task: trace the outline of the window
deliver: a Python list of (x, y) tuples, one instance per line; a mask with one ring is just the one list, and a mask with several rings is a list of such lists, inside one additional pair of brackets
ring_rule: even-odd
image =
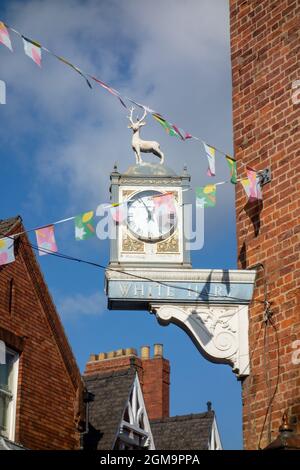
[(0, 434), (1, 434), (11, 440), (14, 440), (15, 430), (16, 399), (17, 393), (18, 360), (18, 354), (10, 349), (6, 348), (5, 355), (5, 364), (0, 363)]

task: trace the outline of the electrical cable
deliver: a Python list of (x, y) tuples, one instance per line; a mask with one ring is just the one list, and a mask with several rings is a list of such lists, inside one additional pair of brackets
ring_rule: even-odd
[[(102, 264), (80, 258), (78, 258), (55, 251), (41, 248), (29, 242), (25, 242), (21, 239), (21, 243), (22, 243), (31, 247), (36, 251), (42, 252), (56, 257), (89, 265), (102, 269), (113, 272), (124, 274), (137, 279), (156, 283), (165, 287), (190, 292), (199, 295), (201, 294), (201, 299), (194, 299), (195, 301), (199, 300), (199, 302), (204, 300), (208, 300), (212, 297), (213, 298), (220, 298), (220, 296), (210, 293), (206, 295), (207, 299), (203, 299), (203, 295), (196, 290), (191, 288), (170, 284), (166, 282), (153, 279), (130, 272), (112, 268), (102, 265)], [(228, 296), (224, 296), (225, 299), (238, 301), (244, 302), (246, 300), (238, 297)], [(10, 239), (15, 240), (15, 236), (8, 236), (1, 232), (1, 236), (5, 236)], [(253, 298), (253, 302), (263, 303), (262, 301), (258, 301)]]
[(277, 327), (269, 317), (268, 321), (271, 325), (275, 332), (276, 341), (277, 345), (277, 374), (275, 387), (272, 395), (268, 405), (264, 419), (263, 425), (261, 431), (258, 443), (258, 449), (261, 450), (260, 446), (267, 418), (273, 402), (277, 393), (279, 384), (280, 368), (280, 357), (279, 353), (280, 347), (278, 332)]
[[(254, 344), (249, 361), (247, 365), (242, 372), (242, 374), (247, 370), (251, 363), (255, 352), (256, 352), (256, 346), (260, 337), (264, 323), (261, 323), (261, 325)], [(248, 398), (247, 403), (248, 404), (244, 406), (246, 407), (247, 405), (247, 414), (249, 426), (255, 425), (254, 426), (254, 434), (256, 434), (256, 429), (255, 420), (252, 420), (252, 413), (251, 408), (250, 401)], [(248, 377), (245, 378), (246, 382), (246, 386), (245, 395), (249, 397), (250, 388), (251, 388), (253, 380), (253, 374), (250, 373)]]
[[(249, 269), (253, 269), (261, 267), (264, 272), (263, 278), (264, 282), (264, 306), (265, 304), (264, 317), (262, 325), (264, 325), (263, 353), (263, 357), (265, 376), (265, 380), (268, 393), (268, 398), (269, 400), (264, 419), (257, 446), (260, 451), (261, 448), (261, 442), (265, 427), (269, 415), (268, 434), (268, 442), (271, 443), (271, 414), (272, 404), (274, 400), (277, 393), (279, 383), (280, 371), (280, 358), (279, 354), (280, 346), (277, 328), (271, 318), (272, 314), (270, 307), (270, 303), (268, 300), (268, 284), (265, 267), (263, 263), (260, 262), (248, 268)], [(270, 324), (275, 331), (277, 346), (277, 370), (276, 383), (272, 396), (271, 393), (270, 382), (269, 359), (268, 325)], [(266, 362), (266, 356), (268, 359), (268, 365)]]

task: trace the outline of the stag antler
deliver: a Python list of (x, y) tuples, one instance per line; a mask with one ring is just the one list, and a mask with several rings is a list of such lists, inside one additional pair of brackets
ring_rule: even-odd
[[(133, 117), (133, 113), (135, 109), (136, 108), (132, 106), (129, 110), (130, 114), (127, 116), (131, 123), (132, 124), (134, 124)], [(144, 112), (143, 115), (139, 120), (138, 116), (137, 119), (136, 124), (137, 124), (141, 123), (146, 116), (147, 114), (147, 110), (143, 107)]]
[(132, 124), (134, 124), (133, 119), (133, 111), (136, 109), (132, 106), (129, 110), (130, 111), (130, 115), (128, 116), (127, 116), (131, 123)]
[(143, 107), (144, 111), (144, 113), (142, 117), (140, 118), (142, 119), (137, 118), (137, 119), (140, 124), (141, 120), (142, 122), (143, 120), (146, 116), (147, 115), (147, 111), (145, 107)]

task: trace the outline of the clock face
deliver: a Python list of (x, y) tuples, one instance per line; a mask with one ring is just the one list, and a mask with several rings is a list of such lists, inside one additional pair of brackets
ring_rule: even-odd
[(156, 242), (160, 240), (168, 238), (174, 231), (177, 225), (177, 220), (175, 202), (173, 194), (168, 193), (164, 194), (159, 191), (151, 190), (146, 190), (135, 194), (128, 202), (127, 225), (132, 234), (141, 240), (149, 242)]

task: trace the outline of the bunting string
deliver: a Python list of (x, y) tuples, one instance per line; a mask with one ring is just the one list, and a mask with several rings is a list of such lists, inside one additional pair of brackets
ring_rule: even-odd
[[(94, 211), (88, 211), (75, 216), (69, 217), (50, 223), (30, 229), (19, 232), (9, 237), (0, 238), (0, 266), (14, 261), (14, 239), (19, 236), (28, 233), (35, 232), (40, 255), (46, 254), (49, 250), (54, 252), (58, 250), (57, 245), (55, 240), (54, 227), (59, 224), (74, 220), (75, 232), (75, 240), (85, 240), (95, 236), (96, 232), (94, 224)], [(216, 191), (217, 186), (233, 182), (230, 180), (226, 180), (204, 186), (195, 188), (196, 204), (199, 207), (215, 207), (216, 203)], [(176, 212), (173, 198), (173, 194), (170, 190), (158, 195), (140, 197), (139, 199), (153, 199), (157, 211)], [(235, 183), (240, 182), (244, 188), (249, 200), (261, 199), (262, 195), (258, 176), (254, 180), (255, 172), (251, 169), (252, 174), (248, 176), (252, 178), (237, 179)], [(121, 207), (130, 203), (130, 199), (123, 202), (102, 205), (104, 209), (110, 209), (112, 219), (117, 223), (122, 223), (126, 217), (126, 211), (122, 211)], [(188, 191), (192, 188), (187, 188), (182, 191)]]
[[(91, 80), (95, 82), (119, 100), (122, 106), (127, 109), (126, 100), (151, 114), (154, 120), (160, 124), (170, 136), (174, 136), (184, 141), (192, 139), (202, 144), (208, 161), (207, 176), (214, 177), (216, 173), (215, 166), (215, 159), (216, 151), (225, 156), (230, 170), (230, 181), (223, 181), (196, 188), (196, 202), (198, 206), (214, 207), (216, 203), (216, 186), (228, 183), (236, 184), (241, 183), (249, 200), (262, 199), (261, 187), (258, 172), (242, 163), (240, 164), (247, 169), (247, 178), (237, 178), (237, 163), (234, 158), (216, 147), (207, 143), (202, 139), (187, 132), (178, 126), (166, 120), (161, 114), (129, 97), (123, 96), (120, 92), (93, 75), (82, 70), (63, 57), (54, 53), (36, 41), (26, 37), (15, 29), (0, 21), (0, 42), (12, 52), (13, 50), (8, 30), (12, 31), (22, 39), (25, 53), (31, 59), (40, 67), (42, 66), (42, 51), (46, 52), (71, 68), (84, 78), (88, 86), (92, 89)], [(94, 218), (94, 211), (89, 211), (78, 215), (62, 219), (52, 223), (17, 233), (10, 237), (0, 238), (0, 265), (9, 263), (14, 261), (14, 245), (12, 241), (16, 237), (25, 233), (35, 232), (40, 255), (58, 251), (54, 234), (54, 226), (74, 219), (76, 240), (85, 240), (95, 235)], [(113, 220), (117, 223), (123, 222), (123, 215), (119, 207), (129, 202), (106, 204), (103, 208), (110, 208)], [(165, 205), (171, 204), (169, 196), (172, 192), (167, 192), (162, 195), (154, 195), (153, 198), (165, 198)], [(5, 91), (5, 83), (2, 87), (2, 95)], [(162, 205), (157, 199), (156, 206)], [(5, 102), (2, 96), (1, 103)]]
[(194, 140), (199, 142), (204, 146), (209, 162), (209, 168), (208, 172), (209, 176), (214, 176), (214, 169), (215, 151), (235, 161), (230, 155), (217, 147), (208, 143), (201, 138), (193, 135), (167, 120), (159, 113), (150, 107), (135, 100), (130, 97), (126, 96), (103, 81), (90, 73), (86, 72), (63, 57), (53, 52), (38, 42), (27, 37), (14, 28), (5, 23), (0, 21), (0, 42), (13, 51), (8, 31), (9, 30), (13, 32), (23, 40), (25, 53), (38, 65), (41, 66), (41, 59), (42, 61), (41, 51), (44, 51), (51, 55), (63, 63), (71, 68), (84, 78), (89, 88), (92, 88), (91, 81), (94, 81), (111, 94), (117, 98), (123, 107), (127, 109), (126, 101), (146, 111), (151, 114), (155, 121), (162, 125), (163, 127), (170, 136), (177, 136), (181, 141)]
[[(147, 281), (155, 282), (166, 287), (171, 287), (183, 291), (191, 292), (197, 294), (199, 297), (199, 292), (192, 288), (169, 284), (163, 281), (156, 280), (127, 271), (116, 269), (106, 266), (100, 264), (92, 261), (80, 258), (76, 258), (72, 256), (60, 252), (56, 252), (49, 250), (44, 249), (46, 253), (65, 260), (73, 261), (96, 267), (112, 272), (116, 272), (124, 274), (136, 279)], [(39, 250), (38, 246), (23, 240), (21, 242), (23, 245), (31, 247), (34, 250)], [(244, 300), (237, 297), (230, 296), (226, 296), (227, 299), (236, 300)], [(252, 299), (252, 302), (263, 304), (265, 302), (262, 300)], [(215, 297), (219, 295), (211, 293), (207, 294), (207, 292), (204, 296)], [(7, 239), (12, 239), (12, 236), (8, 236)], [(203, 297), (201, 294), (201, 300), (201, 301)]]

